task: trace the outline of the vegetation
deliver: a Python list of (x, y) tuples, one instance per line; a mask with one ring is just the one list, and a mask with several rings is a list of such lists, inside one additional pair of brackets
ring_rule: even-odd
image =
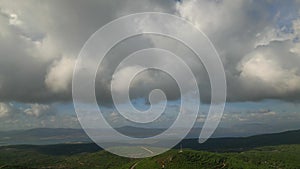
[[(105, 169), (109, 168), (114, 169), (156, 169), (167, 168), (174, 169), (178, 168), (199, 169), (203, 168), (222, 169), (220, 168), (229, 169), (257, 169), (255, 168), (268, 169), (273, 168), (296, 169), (300, 169), (300, 144), (295, 145), (287, 145), (263, 147), (241, 152), (231, 152), (219, 153), (200, 151), (185, 149), (181, 152), (175, 149), (169, 151), (163, 154), (154, 157), (142, 159), (130, 159), (117, 156), (104, 151), (64, 154), (60, 153), (56, 154), (52, 152), (41, 151), (40, 146), (12, 146), (0, 147), (0, 169), (22, 169), (45, 168), (49, 169), (53, 168), (58, 169), (67, 169), (71, 168), (90, 169), (92, 168)], [(64, 146), (56, 145), (62, 148)]]

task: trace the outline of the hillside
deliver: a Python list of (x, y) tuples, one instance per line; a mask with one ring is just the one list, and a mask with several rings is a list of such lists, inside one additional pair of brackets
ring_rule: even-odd
[(265, 134), (247, 137), (225, 138), (212, 138), (206, 141), (205, 143), (201, 144), (198, 143), (197, 139), (187, 139), (183, 140), (179, 145), (176, 146), (176, 148), (179, 148), (181, 143), (181, 145), (185, 148), (190, 148), (196, 150), (220, 151), (239, 151), (248, 150), (256, 147), (269, 146), (283, 145), (296, 144), (300, 144), (300, 130), (296, 130), (292, 131), (288, 131), (279, 133)]
[[(91, 143), (75, 143), (46, 145), (20, 145), (0, 146), (0, 169), (13, 169), (18, 168), (22, 169), (45, 168), (51, 169), (88, 168), (113, 168), (152, 169), (165, 167), (174, 169), (179, 168), (226, 168), (230, 169), (239, 168), (287, 168), (296, 169), (300, 168), (300, 130), (279, 133), (259, 135), (250, 137), (230, 138), (213, 138), (202, 144), (198, 144), (197, 139), (185, 139), (173, 149), (165, 153), (155, 157), (143, 159), (132, 159), (120, 157), (109, 153), (103, 150), (95, 144)], [(184, 148), (183, 152), (179, 152), (180, 145)]]
[(8, 148), (2, 147), (0, 153), (0, 168), (13, 169), (20, 168), (25, 169), (42, 168), (69, 169), (73, 168), (75, 169), (90, 168), (105, 169), (109, 168), (114, 169), (130, 169), (128, 168), (137, 169), (159, 169), (163, 167), (172, 169), (189, 168), (187, 169), (215, 168), (234, 169), (239, 168), (256, 169), (279, 168), (292, 169), (296, 169), (300, 168), (300, 145), (286, 145), (282, 146), (277, 146), (257, 148), (252, 150), (236, 153), (216, 153), (184, 149), (182, 153), (177, 150), (171, 150), (165, 153), (155, 157), (143, 159), (130, 159), (117, 156), (104, 151), (100, 151), (93, 153), (81, 153), (68, 156), (66, 155), (51, 155), (40, 152), (33, 149), (23, 149), (19, 147), (14, 148), (12, 147)]

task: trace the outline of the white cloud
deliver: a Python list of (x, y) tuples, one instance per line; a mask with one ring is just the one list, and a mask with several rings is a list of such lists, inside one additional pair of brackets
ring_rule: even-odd
[(137, 66), (132, 66), (130, 67), (126, 67), (122, 69), (121, 69), (113, 75), (112, 81), (114, 81), (111, 83), (114, 83), (116, 93), (122, 93), (126, 92), (128, 88), (127, 87), (129, 86), (125, 86), (124, 83), (128, 81), (131, 77), (129, 76), (137, 72), (143, 67)]
[(269, 87), (273, 89), (273, 91), (279, 94), (282, 94), (300, 90), (300, 77), (298, 74), (298, 68), (288, 69), (283, 68), (271, 55), (274, 53), (270, 53), (261, 51), (262, 52), (254, 52), (250, 54), (250, 59), (241, 63), (241, 74), (240, 78), (244, 81), (248, 81), (248, 83), (257, 84), (261, 83), (261, 84)]
[[(248, 3), (244, 1), (231, 1), (233, 0), (227, 1), (205, 1), (191, 0), (187, 0), (177, 4), (177, 10), (179, 15), (189, 20), (196, 26), (205, 32), (215, 32), (226, 29), (232, 24), (236, 23), (242, 19), (245, 14), (243, 10), (245, 6), (244, 5)], [(240, 25), (234, 25), (238, 27)]]
[(14, 14), (10, 14), (9, 17), (9, 24), (12, 25), (19, 26), (23, 24), (23, 23), (20, 19), (19, 21), (18, 15)]
[(283, 41), (292, 39), (295, 36), (291, 33), (283, 33), (282, 30), (281, 30), (274, 28), (267, 27), (263, 32), (257, 34), (256, 37), (256, 42), (254, 46), (256, 48), (260, 46), (266, 46), (270, 44), (271, 42), (276, 41)]
[(11, 111), (11, 109), (9, 105), (4, 103), (0, 103), (0, 118), (1, 118), (9, 116), (9, 115)]
[(49, 113), (50, 110), (51, 112), (51, 107), (48, 105), (43, 104), (39, 104), (35, 103), (37, 104), (32, 104), (28, 105), (31, 107), (24, 110), (24, 112), (25, 114), (30, 116), (39, 117), (41, 116)]
[[(228, 80), (228, 99), (240, 101), (243, 100), (256, 100), (272, 98), (292, 100), (296, 97), (299, 99), (300, 88), (300, 71), (299, 67), (300, 59), (300, 45), (299, 41), (300, 23), (298, 15), (294, 15), (291, 10), (290, 13), (282, 12), (280, 7), (272, 13), (270, 7), (275, 2), (269, 2), (261, 1), (261, 4), (248, 1), (207, 1), (187, 0), (177, 4), (177, 8), (179, 15), (187, 19), (205, 32), (215, 45), (223, 61)], [(286, 25), (279, 26), (279, 22), (282, 24), (281, 18), (287, 18), (289, 14), (289, 21), (285, 20)], [(288, 24), (290, 21), (292, 24), (291, 29)], [(295, 16), (292, 20), (291, 16)]]
[(68, 57), (62, 57), (62, 59), (58, 61), (55, 61), (49, 70), (48, 74), (46, 75), (45, 82), (46, 85), (51, 91), (56, 92), (65, 92), (70, 90), (70, 86), (73, 73), (73, 69), (75, 64), (75, 59)]
[(258, 122), (262, 123), (265, 122), (268, 124), (272, 124), (272, 120), (277, 121), (283, 116), (282, 114), (271, 110), (260, 109), (262, 110), (251, 110), (244, 112), (225, 112), (222, 119), (223, 123), (227, 123), (227, 125), (232, 123), (234, 125), (235, 123), (242, 122), (251, 122), (253, 123)]

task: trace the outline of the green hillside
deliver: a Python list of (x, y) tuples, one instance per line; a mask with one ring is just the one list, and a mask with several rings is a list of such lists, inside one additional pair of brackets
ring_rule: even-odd
[(20, 146), (0, 147), (0, 169), (11, 169), (16, 168), (23, 169), (30, 168), (67, 169), (72, 168), (85, 169), (97, 168), (102, 169), (112, 168), (119, 169), (156, 169), (167, 168), (174, 169), (178, 168), (199, 169), (215, 168), (216, 169), (224, 168), (229, 169), (251, 168), (255, 169), (258, 168), (267, 169), (271, 168), (298, 169), (300, 168), (300, 145), (284, 145), (278, 146), (257, 148), (247, 151), (236, 153), (216, 153), (184, 149), (182, 153), (177, 150), (171, 150), (165, 153), (155, 157), (143, 159), (130, 159), (117, 156), (104, 151), (102, 151), (91, 153), (82, 153), (70, 155), (53, 155), (42, 152), (32, 148), (26, 148), (26, 146)]

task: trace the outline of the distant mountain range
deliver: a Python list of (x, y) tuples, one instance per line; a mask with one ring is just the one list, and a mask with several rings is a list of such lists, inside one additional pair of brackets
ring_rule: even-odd
[(265, 134), (252, 136), (248, 137), (224, 138), (214, 138), (208, 139), (205, 143), (201, 144), (199, 144), (197, 139), (186, 139), (176, 146), (175, 148), (179, 148), (181, 144), (183, 148), (190, 148), (196, 150), (205, 150), (219, 152), (224, 151), (228, 152), (229, 151), (237, 151), (237, 152), (246, 150), (258, 147), (267, 146), (285, 145), (296, 144), (300, 144), (300, 130), (294, 130), (292, 131), (288, 131), (279, 133)]
[[(198, 143), (198, 139), (186, 139), (182, 140), (179, 144), (174, 147), (176, 149), (183, 148), (185, 149), (202, 150), (213, 152), (241, 152), (258, 147), (270, 146), (285, 145), (300, 144), (300, 130), (294, 130), (280, 133), (266, 134), (247, 137), (231, 138), (214, 138), (208, 139), (205, 143), (201, 144)], [(27, 149), (34, 150), (41, 153), (51, 155), (71, 155), (81, 153), (89, 153), (96, 152), (102, 149), (94, 143), (88, 142), (90, 143), (70, 143), (46, 145), (13, 145), (3, 147), (10, 148)], [(39, 133), (46, 129), (36, 129), (34, 130), (26, 131), (34, 135), (35, 132)], [(79, 131), (78, 130), (70, 130), (76, 133)], [(62, 131), (66, 129), (61, 129), (61, 133), (65, 133)], [(70, 131), (68, 128), (67, 130), (68, 132)], [(80, 135), (77, 136), (81, 137)]]
[[(101, 149), (89, 139), (83, 130), (77, 129), (48, 129), (43, 128), (39, 129), (35, 129), (20, 131), (0, 132), (0, 141), (2, 144), (2, 146), (7, 145), (32, 145), (31, 147), (35, 147), (34, 145), (45, 145), (43, 146), (37, 146), (40, 151), (52, 149), (57, 153), (61, 152), (62, 153), (66, 152), (71, 153), (86, 152), (93, 152), (97, 151)], [(245, 150), (263, 146), (271, 146), (289, 144), (300, 144), (300, 130), (295, 130), (293, 131), (289, 131), (278, 133), (257, 135), (248, 137), (238, 137), (216, 138), (212, 138), (208, 139), (205, 143), (201, 144), (198, 143), (198, 139), (192, 138), (187, 138), (181, 141), (175, 148), (180, 148), (180, 147), (193, 149), (196, 150), (203, 150), (219, 152), (226, 151), (243, 151)], [(120, 132), (130, 132), (132, 134), (140, 133), (146, 130), (139, 128), (125, 127), (127, 128), (119, 128)], [(148, 133), (153, 134), (151, 129), (147, 129)], [(69, 149), (73, 151), (65, 151), (65, 149)]]
[[(54, 144), (69, 143), (78, 143), (78, 142), (82, 143), (91, 142), (91, 140), (82, 129), (55, 128), (38, 128), (34, 129), (25, 130), (7, 131), (0, 131), (0, 146), (7, 145), (16, 145), (23, 144), (40, 145)], [(116, 128), (117, 131), (126, 135), (139, 138), (147, 137), (156, 135), (165, 131), (165, 129), (159, 128), (142, 128), (127, 126), (124, 127)], [(233, 131), (229, 129), (223, 128), (218, 128), (215, 132), (213, 136), (214, 138), (225, 137), (235, 137), (248, 136), (252, 134), (241, 132)], [(189, 133), (185, 139), (190, 139), (197, 138), (202, 128), (193, 128)], [(102, 129), (101, 133), (104, 133), (104, 135), (109, 137), (110, 131), (106, 129)], [(176, 132), (176, 128), (175, 130), (172, 132)]]
[(75, 129), (55, 128), (37, 128), (35, 129), (26, 130), (10, 131), (4, 131), (0, 132), (0, 145), (11, 145), (26, 144), (37, 145), (56, 144), (62, 143), (77, 142), (91, 142), (91, 141), (87, 136), (83, 130), (79, 129)]

